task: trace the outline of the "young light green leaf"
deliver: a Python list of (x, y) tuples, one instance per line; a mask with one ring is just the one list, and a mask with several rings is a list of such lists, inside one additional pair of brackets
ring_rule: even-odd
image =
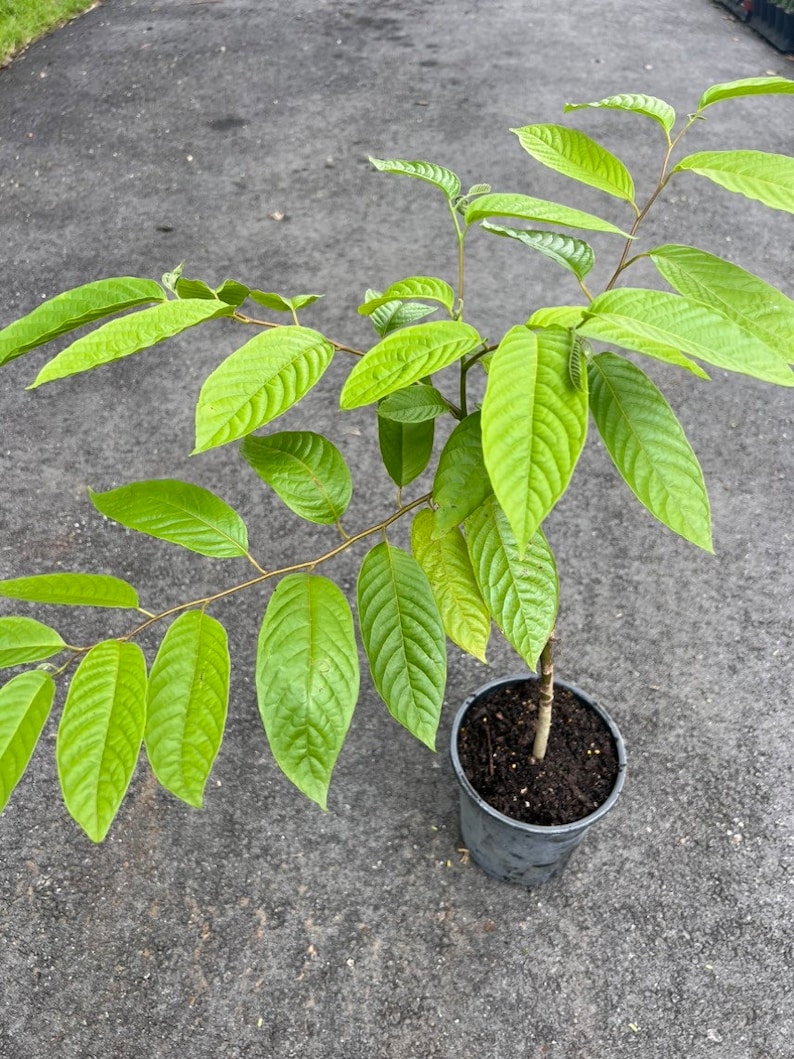
[(0, 618), (0, 668), (7, 668), (52, 657), (65, 647), (65, 643), (56, 630), (32, 618), (12, 616)]
[(334, 347), (320, 332), (298, 326), (285, 326), (269, 331), (261, 332), (222, 362), (203, 384), (196, 408), (196, 453), (237, 440), (276, 418), (294, 405), (319, 381), (333, 358)]
[(332, 770), (343, 744), (358, 697), (359, 681), (358, 656), (352, 615), (345, 596), (335, 584), (324, 577), (300, 573), (289, 575), (280, 581), (268, 605), (259, 634), (256, 679), (260, 715), (275, 759), (288, 778), (307, 796), (325, 809)]
[(435, 517), (437, 537), (443, 535), (454, 527), (460, 525), (493, 491), (483, 459), (481, 428), (481, 414), (478, 410), (464, 418), (451, 433), (440, 455), (433, 485), (433, 498), (437, 506)]
[(359, 624), (375, 687), (394, 718), (418, 739), (433, 750), (444, 693), (446, 678), (446, 648), (443, 624), (427, 576), (413, 557), (386, 542), (381, 542), (367, 554), (360, 569), (357, 591)]
[[(382, 338), (393, 331), (416, 322), (421, 319), (437, 311), (437, 306), (414, 302), (406, 302), (395, 300), (381, 305), (373, 310), (368, 316), (377, 334)], [(379, 296), (379, 292), (373, 291), (368, 291), (365, 299), (369, 301)]]
[(247, 530), (240, 516), (227, 504), (205, 488), (173, 479), (159, 479), (136, 482), (100, 494), (89, 489), (90, 499), (100, 513), (126, 527), (181, 546), (199, 554), (220, 558), (246, 556), (248, 549)]
[(110, 320), (84, 337), (78, 339), (45, 365), (30, 388), (32, 389), (49, 382), (93, 369), (139, 352), (207, 320), (232, 314), (232, 307), (217, 300), (193, 299), (166, 301), (143, 310)]
[(726, 316), (707, 306), (675, 294), (645, 289), (619, 288), (601, 294), (591, 303), (584, 321), (578, 328), (579, 333), (654, 357), (691, 368), (690, 356), (725, 369), (784, 386), (794, 386), (794, 374), (776, 353), (757, 337)]
[(475, 329), (469, 325), (458, 321), (436, 321), (411, 326), (389, 334), (356, 363), (344, 385), (340, 397), (340, 408), (351, 409), (372, 403), (455, 362), (481, 345), (482, 340)]
[(634, 184), (628, 169), (617, 157), (579, 130), (553, 124), (535, 124), (511, 130), (517, 137), (523, 149), (541, 164), (573, 179), (630, 203), (634, 204)]
[(177, 797), (198, 808), (202, 806), (204, 789), (222, 740), (228, 706), (230, 671), (230, 659), (226, 631), (218, 621), (201, 611), (191, 610), (178, 616), (167, 631), (153, 663), (147, 688), (145, 738), (147, 755), (154, 774), (162, 785)]
[(26, 769), (51, 709), (55, 692), (55, 683), (50, 675), (41, 671), (30, 671), (18, 675), (10, 680), (0, 691), (0, 812), (4, 809), (11, 794)]
[(461, 182), (455, 173), (444, 167), (423, 161), (387, 160), (370, 157), (369, 161), (377, 170), (388, 173), (405, 175), (423, 180), (441, 189), (450, 202), (460, 195)]
[(701, 152), (688, 156), (677, 163), (672, 172), (690, 171), (705, 177), (723, 188), (760, 202), (773, 209), (794, 213), (794, 157), (751, 150)]
[(487, 387), (482, 409), (482, 436), (484, 460), (496, 497), (510, 524), (521, 554), (567, 487), (584, 443), (587, 423), (587, 393), (571, 384), (570, 359), (575, 340), (573, 332), (556, 327), (534, 332), (523, 325), (511, 329), (499, 345), (490, 364)]
[(226, 279), (215, 291), (218, 299), (235, 308), (239, 307), (246, 299), (250, 292), (248, 287), (234, 280)]
[(136, 590), (125, 581), (109, 575), (74, 573), (54, 573), (0, 581), (0, 597), (30, 602), (58, 605), (104, 607), (126, 609), (138, 609), (139, 603)]
[(432, 453), (434, 434), (434, 423), (433, 419), (416, 422), (401, 422), (383, 417), (378, 414), (378, 432), (379, 446), (384, 465), (389, 475), (396, 485), (401, 488), (417, 478), (426, 468)]
[(31, 312), (0, 331), (0, 365), (63, 334), (99, 319), (139, 305), (165, 301), (165, 294), (162, 288), (152, 280), (129, 277), (119, 277), (90, 283), (60, 294), (39, 305)]
[(382, 400), (378, 408), (378, 415), (383, 418), (405, 423), (416, 423), (437, 418), (449, 411), (449, 404), (436, 388), (428, 384), (419, 383), (394, 392)]
[(580, 280), (584, 279), (593, 267), (595, 258), (593, 249), (584, 241), (559, 233), (543, 230), (533, 230), (519, 229), (497, 225), (484, 221), (481, 226), (486, 231), (518, 241), (530, 248), (535, 250), (574, 274)]
[(628, 234), (609, 222), (591, 214), (553, 202), (518, 194), (491, 193), (477, 198), (466, 207), (465, 218), (467, 226), (485, 219), (498, 216), (507, 217), (533, 222), (540, 222), (587, 230), (614, 233), (627, 237)]
[(698, 112), (702, 112), (706, 107), (723, 100), (745, 96), (763, 95), (787, 93), (794, 93), (794, 81), (776, 76), (745, 78), (712, 86), (703, 93), (698, 105)]
[(176, 294), (176, 285), (182, 275), (184, 267), (184, 262), (180, 262), (173, 270), (163, 273), (161, 281), (164, 287), (173, 294)]
[(241, 452), (248, 463), (290, 509), (307, 521), (317, 524), (330, 524), (339, 520), (347, 509), (352, 495), (352, 477), (342, 455), (332, 443), (321, 435), (308, 431), (276, 433), (265, 437), (249, 436), (242, 441)]
[(145, 723), (146, 665), (142, 650), (135, 644), (112, 640), (102, 642), (89, 651), (74, 674), (59, 725), (56, 749), (56, 758), (65, 807), (93, 842), (102, 842), (118, 811), (133, 774), (141, 746)]
[(643, 94), (617, 94), (594, 102), (582, 103), (569, 103), (564, 106), (565, 113), (586, 108), (604, 108), (636, 113), (650, 118), (657, 121), (668, 134), (675, 125), (676, 115), (672, 106), (659, 98)]
[(536, 533), (522, 558), (519, 554), (518, 547), (506, 517), (492, 495), (465, 521), (466, 540), (477, 582), (490, 613), (501, 632), (531, 669), (536, 670), (540, 654), (554, 629), (558, 605), (558, 580), (553, 556), (541, 530)]
[(457, 526), (441, 536), (435, 537), (436, 522), (433, 511), (426, 509), (417, 513), (412, 525), (412, 551), (428, 579), (441, 615), (446, 635), (463, 650), (486, 663), (486, 650), (490, 634), (490, 615), (479, 590), (463, 535)]
[(454, 307), (455, 297), (453, 289), (444, 281), (435, 277), (421, 276), (413, 276), (390, 285), (382, 294), (366, 301), (357, 308), (360, 315), (370, 315), (376, 309), (395, 299), (401, 300), (415, 298), (424, 299), (436, 302), (445, 307), (451, 315)]
[(591, 410), (600, 434), (620, 475), (644, 506), (665, 525), (686, 539), (707, 551), (712, 551), (709, 501), (700, 466), (678, 421), (665, 399), (650, 379), (637, 367), (626, 359), (611, 353), (603, 353), (592, 358), (588, 366)]
[(585, 306), (558, 306), (537, 309), (526, 322), (528, 327), (535, 328), (542, 328), (556, 326), (573, 329), (578, 327), (586, 310)]
[(255, 289), (248, 292), (251, 299), (264, 307), (275, 311), (290, 312), (297, 311), (321, 299), (323, 295), (313, 294), (306, 294), (298, 295), (288, 298), (277, 293), (260, 291)]

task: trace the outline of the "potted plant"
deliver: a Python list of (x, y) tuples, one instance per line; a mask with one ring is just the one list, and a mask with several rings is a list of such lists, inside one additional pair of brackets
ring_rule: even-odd
[[(794, 386), (791, 368), (794, 305), (785, 295), (739, 266), (681, 241), (642, 247), (643, 221), (667, 185), (696, 175), (780, 211), (794, 212), (794, 158), (747, 150), (681, 153), (682, 138), (717, 104), (742, 96), (793, 92), (794, 81), (767, 76), (714, 85), (682, 123), (668, 103), (649, 95), (627, 94), (566, 106), (566, 111), (615, 110), (654, 124), (659, 135), (659, 177), (641, 202), (625, 163), (582, 131), (558, 124), (531, 124), (511, 131), (530, 158), (617, 201), (626, 217), (622, 224), (558, 203), (475, 184), (464, 192), (457, 174), (433, 162), (372, 159), (375, 169), (432, 184), (449, 219), (455, 276), (410, 275), (366, 294), (357, 311), (371, 320), (376, 340), (367, 351), (333, 341), (304, 322), (316, 295), (272, 292), (228, 279), (216, 287), (171, 270), (161, 283), (127, 276), (94, 281), (48, 300), (0, 332), (0, 364), (77, 330), (79, 335), (39, 369), (33, 388), (103, 366), (213, 319), (226, 320), (246, 338), (204, 381), (196, 405), (193, 453), (239, 445), (241, 471), (258, 491), (262, 482), (299, 518), (329, 530), (329, 542), (278, 570), (252, 554), (242, 515), (204, 487), (167, 477), (89, 493), (96, 511), (123, 526), (245, 570), (244, 575), (223, 574), (216, 591), (175, 605), (142, 604), (133, 584), (104, 572), (20, 573), (0, 583), (0, 598), (41, 607), (107, 607), (127, 612), (126, 632), (85, 644), (26, 612), (0, 618), (0, 665), (23, 668), (0, 689), (0, 805), (21, 778), (54, 702), (57, 682), (67, 687), (57, 730), (57, 765), (66, 808), (94, 842), (103, 840), (126, 792), (143, 746), (159, 783), (191, 805), (199, 804), (221, 741), (228, 704), (230, 663), (226, 630), (212, 611), (223, 599), (272, 587), (257, 636), (256, 686), (261, 719), (276, 761), (291, 781), (322, 807), (359, 692), (358, 630), (374, 685), (393, 717), (432, 748), (446, 686), (446, 639), (483, 660), (493, 621), (538, 680), (531, 695), (522, 677), (516, 751), (503, 731), (498, 737), (510, 770), (549, 771), (555, 733), (581, 724), (564, 719), (573, 708), (606, 734), (584, 736), (584, 756), (610, 758), (581, 814), (589, 820), (617, 796), (626, 762), (618, 732), (586, 695), (554, 682), (552, 656), (558, 592), (557, 569), (543, 523), (570, 483), (592, 417), (614, 464), (637, 499), (666, 526), (706, 551), (712, 548), (708, 499), (699, 464), (672, 410), (638, 358), (675, 366), (703, 380), (710, 366), (781, 385)], [(314, 430), (279, 430), (276, 421), (318, 383), (335, 356), (353, 364), (339, 395), (340, 415), (368, 407), (376, 417), (382, 462), (398, 489), (395, 507), (367, 526), (344, 524), (354, 482), (338, 447)], [(466, 278), (466, 245), (476, 232), (513, 241), (544, 267), (565, 270), (574, 295), (566, 305), (519, 307), (516, 323), (499, 342), (486, 341), (469, 320), (477, 305)], [(354, 607), (330, 576), (336, 556), (354, 550), (361, 554)], [(600, 293), (589, 288), (595, 253), (581, 233), (605, 241), (614, 259)], [(631, 286), (632, 269), (640, 259), (651, 263), (670, 290)], [(394, 524), (411, 519), (410, 551), (389, 539)], [(428, 486), (406, 497), (402, 491), (423, 474)], [(142, 648), (156, 632), (159, 644), (149, 659)], [(493, 718), (483, 738), (497, 739)]]

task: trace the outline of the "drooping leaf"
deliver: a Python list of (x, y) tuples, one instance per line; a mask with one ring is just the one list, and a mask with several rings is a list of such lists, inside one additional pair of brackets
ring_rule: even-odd
[(490, 496), (466, 521), (465, 528), (467, 545), (481, 593), (496, 624), (507, 640), (531, 669), (537, 669), (538, 659), (554, 628), (558, 604), (558, 582), (554, 559), (544, 535), (538, 530), (522, 558), (506, 517), (494, 497)]
[(63, 649), (65, 643), (56, 630), (32, 618), (12, 616), (0, 618), (0, 668), (7, 668), (22, 664), (34, 662), (51, 657)]
[(59, 605), (105, 607), (136, 610), (139, 606), (137, 591), (125, 581), (109, 575), (74, 573), (54, 573), (0, 581), (0, 597), (22, 601)]
[(712, 551), (709, 501), (701, 469), (681, 426), (667, 402), (655, 385), (638, 367), (626, 359), (611, 353), (603, 353), (592, 358), (588, 366), (591, 409), (600, 434), (615, 465), (624, 480), (640, 501), (656, 518), (675, 532), (707, 551)]
[(358, 312), (362, 315), (370, 315), (376, 309), (395, 299), (406, 300), (418, 298), (437, 302), (446, 308), (451, 315), (453, 311), (455, 299), (455, 294), (452, 288), (444, 281), (435, 277), (421, 276), (412, 276), (390, 285), (381, 295), (366, 301), (358, 307)]
[(477, 198), (466, 207), (465, 218), (467, 226), (490, 217), (502, 216), (533, 222), (540, 222), (585, 230), (615, 233), (625, 237), (629, 234), (624, 232), (610, 222), (591, 214), (553, 202), (518, 194), (491, 193)]
[(230, 506), (205, 488), (173, 479), (156, 479), (136, 482), (102, 493), (89, 490), (89, 496), (96, 509), (109, 518), (129, 528), (178, 545), (200, 554), (218, 558), (244, 557), (248, 550), (247, 529), (241, 518)]
[(389, 475), (396, 485), (401, 488), (417, 478), (426, 468), (432, 453), (434, 434), (434, 423), (432, 419), (418, 422), (401, 422), (383, 417), (378, 414), (378, 432), (379, 446), (384, 465)]
[(232, 313), (232, 307), (217, 300), (192, 299), (163, 301), (156, 305), (109, 321), (87, 335), (78, 339), (45, 365), (30, 388), (93, 369), (139, 352), (205, 321)]
[(668, 134), (675, 125), (676, 115), (672, 106), (659, 98), (643, 94), (617, 94), (594, 102), (582, 103), (569, 103), (564, 106), (565, 113), (586, 108), (604, 108), (636, 113), (650, 118), (658, 122)]
[(455, 200), (460, 193), (461, 186), (460, 181), (456, 174), (445, 167), (419, 160), (414, 161), (390, 159), (386, 160), (370, 157), (369, 161), (378, 171), (401, 175), (404, 175), (423, 180), (441, 189), (449, 201)]
[(378, 416), (398, 422), (415, 423), (437, 418), (450, 410), (450, 405), (436, 388), (427, 384), (419, 383), (394, 392), (382, 400), (378, 409)]
[(323, 295), (313, 294), (303, 294), (290, 297), (285, 297), (275, 292), (265, 292), (255, 289), (248, 292), (251, 299), (264, 307), (274, 311), (287, 312), (297, 311), (321, 299)]
[(588, 243), (570, 236), (545, 230), (528, 230), (502, 226), (484, 221), (481, 226), (486, 231), (515, 240), (540, 253), (569, 271), (581, 281), (591, 271), (595, 258), (593, 250)]
[(250, 291), (248, 287), (232, 279), (227, 279), (216, 289), (215, 293), (219, 299), (235, 308), (239, 307), (246, 299), (249, 295)]
[(185, 300), (193, 299), (216, 300), (216, 293), (203, 281), (194, 279), (190, 279), (180, 276), (177, 280), (174, 286), (174, 291), (179, 298)]
[(153, 771), (160, 783), (173, 794), (193, 806), (201, 808), (205, 786), (220, 746), (226, 721), (229, 694), (230, 662), (226, 630), (218, 621), (201, 611), (191, 610), (177, 617), (166, 633), (152, 665), (147, 689), (145, 739), (147, 755)]
[(541, 164), (573, 179), (630, 203), (634, 204), (634, 184), (628, 169), (617, 157), (581, 131), (556, 124), (534, 124), (511, 130), (517, 137), (523, 149)]
[(428, 578), (441, 615), (446, 635), (463, 650), (486, 663), (486, 650), (490, 634), (490, 615), (479, 590), (463, 535), (457, 526), (441, 536), (434, 537), (436, 524), (433, 511), (426, 509), (417, 513), (412, 525), (412, 552)]
[(698, 104), (698, 112), (702, 111), (712, 104), (723, 100), (745, 96), (763, 95), (787, 93), (794, 93), (794, 81), (776, 76), (761, 77), (740, 79), (730, 82), (713, 85), (704, 92)]
[(142, 650), (135, 644), (111, 640), (102, 642), (89, 651), (73, 676), (59, 725), (56, 749), (57, 766), (66, 808), (92, 841), (101, 843), (115, 817), (130, 783), (139, 754), (144, 732), (146, 691), (146, 665)]
[[(438, 305), (429, 305), (418, 302), (405, 302), (398, 300), (394, 300), (381, 305), (373, 310), (368, 316), (377, 334), (382, 338), (393, 331), (411, 324), (437, 311)], [(366, 301), (371, 300), (379, 296), (379, 292), (369, 290), (366, 295)]]
[(99, 319), (139, 305), (165, 301), (165, 294), (162, 288), (152, 280), (129, 277), (120, 277), (94, 282), (78, 287), (49, 299), (21, 318), (0, 331), (0, 365), (63, 334)]
[(274, 419), (296, 404), (320, 379), (333, 358), (334, 347), (320, 332), (298, 326), (285, 326), (269, 331), (261, 332), (222, 362), (203, 384), (196, 409), (196, 454), (241, 438)]
[(701, 152), (688, 156), (677, 163), (671, 173), (690, 171), (698, 174), (726, 189), (762, 203), (770, 208), (794, 213), (794, 157), (751, 150)]
[(437, 535), (442, 535), (454, 527), (460, 525), (493, 491), (484, 463), (481, 432), (481, 414), (478, 410), (464, 418), (451, 433), (440, 455), (434, 480), (433, 498), (437, 506), (435, 517)]
[(325, 809), (332, 770), (345, 739), (358, 696), (359, 668), (352, 613), (344, 595), (334, 583), (319, 575), (291, 574), (280, 581), (269, 603), (259, 634), (256, 679), (260, 714), (275, 760), (287, 776), (303, 793)]
[(11, 794), (26, 769), (51, 709), (55, 692), (54, 680), (47, 673), (40, 671), (31, 671), (16, 675), (0, 691), (0, 812), (4, 809)]
[(392, 715), (418, 739), (433, 750), (446, 682), (446, 650), (443, 624), (427, 577), (413, 557), (386, 542), (381, 542), (367, 554), (360, 569), (357, 592), (360, 629), (375, 687)]
[(241, 452), (248, 463), (290, 509), (307, 521), (318, 524), (330, 524), (339, 520), (347, 509), (352, 495), (352, 477), (343, 457), (335, 445), (321, 435), (308, 431), (276, 433), (265, 437), (249, 436), (242, 441)]

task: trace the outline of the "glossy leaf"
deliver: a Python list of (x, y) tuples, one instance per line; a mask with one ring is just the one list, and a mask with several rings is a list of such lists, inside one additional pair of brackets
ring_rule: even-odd
[(56, 630), (32, 618), (12, 616), (0, 618), (0, 668), (7, 668), (48, 658), (58, 653), (66, 645)]
[(142, 651), (136, 644), (112, 640), (102, 642), (89, 651), (73, 676), (58, 729), (56, 756), (62, 791), (67, 810), (94, 842), (102, 842), (117, 813), (131, 780), (141, 747), (145, 723), (146, 665)]
[(556, 124), (533, 124), (511, 130), (517, 137), (523, 149), (541, 164), (573, 179), (630, 203), (634, 203), (634, 185), (631, 175), (623, 163), (614, 155), (581, 131)]
[(794, 93), (794, 81), (778, 76), (746, 78), (712, 86), (703, 93), (698, 105), (698, 112), (713, 104), (723, 100), (746, 96), (765, 95), (785, 93)]
[(505, 227), (484, 221), (481, 227), (486, 231), (515, 240), (536, 251), (571, 272), (581, 281), (591, 271), (595, 258), (593, 250), (586, 242), (564, 234), (543, 230), (530, 230)]
[(690, 171), (705, 177), (723, 188), (760, 202), (773, 209), (794, 213), (794, 157), (751, 150), (701, 152), (688, 156), (677, 163), (672, 172)]
[(227, 504), (205, 488), (173, 479), (157, 479), (132, 483), (103, 493), (89, 492), (92, 503), (105, 516), (129, 528), (178, 545), (197, 553), (217, 558), (244, 557), (248, 549), (247, 530), (240, 516)]
[(643, 94), (616, 94), (597, 101), (585, 103), (570, 103), (565, 105), (564, 109), (565, 113), (587, 108), (595, 108), (612, 109), (634, 113), (651, 118), (660, 124), (668, 134), (676, 122), (676, 115), (672, 106), (659, 98)]
[(277, 433), (263, 437), (250, 436), (244, 439), (241, 446), (242, 455), (259, 476), (272, 488), (285, 505), (301, 517), (314, 524), (330, 524), (339, 520), (347, 509), (352, 495), (352, 477), (342, 455), (332, 442), (320, 435), (309, 431)]
[(460, 181), (455, 173), (444, 167), (429, 162), (389, 159), (377, 159), (370, 156), (369, 161), (378, 171), (408, 176), (422, 180), (435, 186), (442, 190), (449, 201), (454, 200), (460, 193), (461, 188)]
[(137, 591), (126, 582), (110, 575), (74, 573), (55, 573), (0, 581), (0, 597), (29, 602), (60, 605), (104, 607), (128, 609), (137, 609), (139, 605)]
[(534, 328), (557, 326), (565, 328), (578, 328), (586, 311), (586, 306), (556, 306), (542, 308), (534, 312), (527, 321), (527, 326)]
[(358, 697), (359, 681), (358, 656), (352, 615), (345, 596), (334, 583), (323, 577), (301, 573), (289, 575), (279, 582), (270, 601), (259, 634), (256, 677), (259, 711), (275, 759), (288, 778), (306, 795), (325, 809), (332, 770), (343, 744)]
[(320, 379), (333, 358), (334, 348), (319, 332), (299, 326), (285, 326), (258, 334), (226, 359), (206, 380), (201, 390), (196, 410), (196, 452), (204, 451), (238, 439), (276, 418), (297, 403)]
[(0, 689), (0, 812), (4, 809), (11, 794), (26, 769), (50, 712), (55, 694), (55, 683), (50, 675), (41, 671), (32, 671), (19, 674)]
[(588, 367), (591, 409), (600, 434), (615, 465), (624, 480), (640, 501), (654, 516), (676, 533), (707, 551), (712, 551), (709, 501), (699, 463), (674, 413), (653, 382), (637, 367), (626, 359), (611, 353), (604, 353), (592, 358)]
[(446, 678), (446, 650), (443, 624), (427, 577), (413, 557), (382, 541), (367, 554), (360, 569), (357, 592), (360, 629), (375, 687), (392, 715), (418, 739), (433, 750), (444, 693)]
[[(398, 300), (393, 300), (381, 305), (371, 311), (369, 318), (377, 334), (382, 337), (398, 329), (409, 325), (437, 311), (437, 305), (429, 305), (417, 302), (405, 302)], [(366, 301), (378, 297), (379, 292), (367, 291)]]
[(420, 383), (397, 391), (384, 398), (378, 409), (378, 416), (398, 422), (417, 423), (437, 418), (450, 410), (449, 404), (436, 388), (428, 384)]
[(481, 432), (481, 412), (470, 413), (457, 425), (450, 435), (440, 455), (433, 484), (433, 498), (437, 506), (435, 515), (436, 533), (442, 535), (465, 520), (493, 491), (484, 463)]
[(248, 292), (251, 299), (264, 307), (274, 311), (287, 312), (297, 311), (321, 299), (323, 295), (313, 294), (307, 294), (285, 297), (275, 292), (265, 292), (255, 289)]
[(167, 631), (153, 663), (147, 688), (145, 738), (146, 750), (151, 767), (159, 782), (174, 795), (195, 807), (202, 807), (205, 786), (221, 744), (228, 708), (230, 671), (230, 660), (226, 631), (218, 621), (200, 610), (186, 611), (175, 619)]
[(380, 295), (366, 301), (358, 308), (358, 312), (363, 315), (369, 315), (376, 309), (393, 300), (424, 299), (436, 302), (445, 307), (451, 315), (453, 311), (455, 296), (453, 289), (446, 282), (435, 277), (421, 276), (412, 276), (391, 285)]
[(518, 194), (491, 193), (478, 198), (469, 204), (465, 213), (466, 224), (470, 225), (479, 221), (498, 216), (507, 217), (533, 222), (541, 222), (586, 230), (607, 232), (627, 236), (627, 234), (610, 222), (591, 214), (553, 202)]
[(389, 475), (396, 485), (400, 488), (415, 480), (426, 468), (432, 454), (434, 435), (434, 420), (428, 420), (417, 422), (400, 422), (378, 415), (378, 434), (379, 446), (384, 465)]

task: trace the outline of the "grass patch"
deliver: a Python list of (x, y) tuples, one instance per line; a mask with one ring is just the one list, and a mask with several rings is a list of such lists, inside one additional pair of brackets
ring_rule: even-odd
[(82, 12), (94, 6), (98, 0), (0, 0), (0, 67), (6, 65), (14, 55), (23, 50), (33, 41)]

